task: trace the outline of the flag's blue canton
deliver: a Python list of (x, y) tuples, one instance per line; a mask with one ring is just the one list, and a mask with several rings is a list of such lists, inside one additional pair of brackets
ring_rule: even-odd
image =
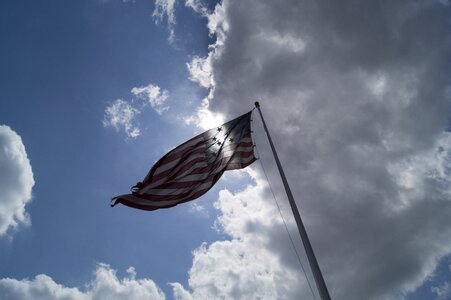
[(204, 133), (204, 137), (207, 142), (207, 147), (205, 151), (205, 156), (206, 154), (208, 164), (214, 163), (218, 155), (223, 147), (226, 147), (236, 141), (239, 141), (243, 135), (250, 133), (250, 113), (249, 116), (245, 116), (237, 121), (236, 119), (222, 125), (222, 126), (215, 129), (212, 129)]

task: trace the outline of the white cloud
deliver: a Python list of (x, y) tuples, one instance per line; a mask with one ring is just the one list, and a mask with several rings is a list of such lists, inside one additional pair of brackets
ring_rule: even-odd
[(105, 113), (104, 117), (103, 122), (104, 127), (115, 127), (116, 131), (123, 130), (128, 138), (134, 138), (138, 137), (141, 133), (139, 128), (140, 127), (134, 124), (134, 118), (141, 112), (132, 106), (128, 102), (118, 99), (110, 105), (105, 108)]
[[(436, 296), (435, 300), (441, 300), (450, 299), (451, 297), (451, 286), (450, 282), (446, 281), (441, 285), (437, 286), (431, 286), (430, 288), (431, 292), (435, 294)], [(448, 268), (451, 272), (451, 265), (448, 265)]]
[(185, 2), (185, 6), (189, 7), (195, 11), (196, 12), (203, 16), (208, 16), (208, 10), (202, 2), (201, 0), (186, 0)]
[(191, 202), (190, 205), (189, 212), (202, 216), (207, 217), (209, 216), (208, 210), (204, 207), (206, 206), (201, 205), (196, 202)]
[(197, 82), (200, 86), (208, 89), (213, 85), (212, 78), (211, 69), (211, 65), (207, 58), (203, 58), (196, 56), (194, 56), (191, 62), (186, 64), (190, 75), (190, 80)]
[(7, 278), (0, 279), (0, 294), (5, 299), (13, 299), (17, 300), (34, 299), (38, 300), (55, 299), (69, 299), (86, 300), (89, 298), (76, 288), (68, 288), (54, 282), (49, 276), (42, 274), (36, 276), (33, 280), (24, 279), (19, 281), (19, 280)]
[[(204, 62), (209, 63), (207, 72), (191, 63), (191, 76), (210, 91), (195, 119), (209, 118), (209, 112), (234, 117), (251, 108), (253, 102), (259, 99), (299, 206), (333, 299), (399, 299), (422, 285), (435, 269), (441, 258), (451, 253), (451, 185), (450, 178), (451, 156), (451, 134), (444, 132), (451, 107), (449, 88), (450, 68), (450, 13), (437, 2), (420, 1), (407, 3), (402, 1), (378, 2), (295, 1), (225, 0), (209, 17), (209, 29), (217, 38)], [(266, 222), (277, 225), (277, 214), (267, 213), (272, 208), (264, 199), (267, 193), (260, 193), (263, 184), (256, 178), (256, 186), (234, 195), (223, 191), (217, 206), (222, 212), (219, 224), (232, 239), (201, 246), (194, 254), (193, 266), (190, 271), (189, 289), (181, 291), (181, 286), (173, 286), (180, 295), (188, 293), (193, 297), (251, 298), (257, 296), (296, 299), (309, 294), (305, 283), (300, 282), (294, 259), (289, 259), (290, 244), (280, 241), (283, 230), (265, 226)], [(277, 196), (282, 197), (283, 191), (258, 120), (253, 129), (262, 159), (266, 164)]]
[(431, 287), (431, 291), (437, 295), (436, 299), (439, 300), (445, 300), (450, 298), (451, 296), (451, 285), (447, 282), (446, 281), (443, 285), (436, 287)]
[(25, 279), (20, 280), (8, 278), (0, 279), (0, 294), (2, 298), (19, 300), (23, 299), (50, 300), (92, 300), (115, 299), (165, 299), (165, 296), (159, 287), (150, 279), (136, 279), (136, 272), (132, 267), (127, 270), (128, 276), (122, 279), (118, 278), (115, 271), (109, 265), (103, 264), (98, 264), (95, 273), (95, 279), (88, 284), (84, 290), (76, 287), (67, 287), (57, 283), (49, 276), (43, 274), (37, 275), (33, 280)]
[(167, 90), (163, 90), (157, 85), (150, 84), (146, 86), (136, 87), (132, 88), (130, 92), (137, 98), (144, 101), (139, 110), (133, 104), (135, 99), (128, 101), (118, 99), (105, 108), (105, 112), (103, 122), (104, 127), (114, 127), (117, 132), (123, 130), (128, 138), (136, 138), (141, 135), (141, 131), (136, 119), (137, 115), (141, 113), (144, 108), (149, 105), (160, 115), (169, 109), (165, 104), (169, 97), (169, 93)]
[(207, 130), (213, 128), (213, 127), (224, 123), (224, 116), (220, 113), (214, 113), (208, 109), (209, 104), (208, 99), (204, 99), (201, 104), (201, 106), (197, 109), (196, 113), (183, 117), (183, 120), (187, 125), (194, 124), (203, 129)]
[(190, 293), (184, 289), (184, 287), (179, 283), (170, 283), (173, 289), (173, 293), (174, 299), (179, 300), (191, 300), (193, 299)]
[(197, 124), (200, 128), (209, 129), (224, 122), (225, 118), (223, 113), (219, 111), (214, 112), (208, 108), (212, 100), (215, 92), (215, 80), (213, 72), (213, 62), (220, 58), (222, 49), (226, 38), (226, 32), (229, 26), (224, 16), (225, 12), (224, 7), (226, 3), (222, 5), (217, 5), (212, 13), (207, 15), (209, 32), (215, 35), (216, 39), (215, 43), (209, 46), (210, 50), (207, 57), (202, 58), (197, 56), (194, 56), (190, 63), (187, 63), (187, 67), (190, 75), (189, 79), (197, 83), (201, 86), (209, 90), (208, 95), (202, 100), (201, 104), (195, 113), (184, 117), (185, 124)]
[(165, 18), (167, 19), (167, 25), (170, 33), (169, 37), (169, 41), (172, 43), (175, 39), (175, 35), (174, 26), (176, 25), (175, 8), (175, 0), (155, 0), (155, 8), (152, 16), (155, 22), (158, 24), (162, 23)]
[[(175, 43), (175, 26), (177, 22), (175, 14), (175, 7), (178, 1), (174, 0), (155, 0), (155, 8), (153, 12), (152, 16), (156, 24), (160, 24), (166, 19), (167, 26), (169, 31), (169, 35), (168, 39), (170, 43)], [(185, 0), (185, 6), (190, 8), (200, 15), (204, 17), (208, 17), (209, 13), (208, 9), (201, 0)]]
[(15, 228), (20, 224), (30, 225), (30, 219), (28, 214), (25, 209), (26, 204), (30, 202), (32, 198), (32, 189), (35, 183), (32, 170), (31, 165), (26, 152), (25, 147), (20, 136), (8, 126), (4, 125), (0, 125), (0, 236), (5, 235), (9, 228)]
[[(173, 284), (173, 291), (175, 295), (182, 295), (178, 299), (243, 299), (293, 299), (298, 298), (302, 295), (308, 299), (312, 297), (307, 290), (306, 295), (300, 292), (306, 288), (306, 282), (299, 271), (300, 266), (297, 262), (292, 266), (287, 267), (280, 263), (281, 258), (273, 254), (273, 248), (289, 242), (276, 206), (272, 203), (265, 199), (265, 194), (269, 192), (264, 181), (254, 171), (248, 170), (257, 184), (247, 186), (241, 193), (233, 194), (226, 190), (222, 190), (215, 205), (222, 213), (216, 222), (216, 226), (221, 232), (231, 236), (231, 240), (217, 241), (209, 245), (204, 244), (194, 251), (193, 265), (189, 273), (189, 285), (192, 292), (187, 291), (179, 284)], [(283, 246), (286, 255), (285, 259), (291, 260), (295, 257), (292, 249)], [(277, 240), (277, 244), (269, 245), (274, 241)], [(292, 227), (294, 223), (288, 223)]]
[(167, 90), (163, 90), (157, 85), (150, 84), (146, 86), (134, 87), (131, 91), (132, 94), (141, 99), (146, 101), (157, 113), (161, 115), (165, 111), (170, 108), (164, 105), (169, 96), (169, 92)]

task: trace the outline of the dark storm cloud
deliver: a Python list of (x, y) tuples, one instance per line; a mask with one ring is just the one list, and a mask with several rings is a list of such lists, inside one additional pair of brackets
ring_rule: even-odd
[[(449, 6), (432, 1), (224, 1), (224, 21), (220, 27), (226, 34), (211, 61), (215, 86), (210, 108), (213, 112), (225, 112), (231, 116), (238, 115), (251, 106), (255, 99), (260, 101), (300, 206), (334, 299), (393, 299), (415, 289), (433, 272), (439, 259), (451, 251), (451, 184), (449, 179), (451, 138), (444, 130), (449, 121), (451, 109), (449, 85), (451, 69), (450, 25), (451, 13)], [(263, 161), (269, 166), (272, 179), (277, 177), (262, 132), (257, 120), (255, 132)], [(269, 245), (273, 245), (278, 233), (268, 231)]]

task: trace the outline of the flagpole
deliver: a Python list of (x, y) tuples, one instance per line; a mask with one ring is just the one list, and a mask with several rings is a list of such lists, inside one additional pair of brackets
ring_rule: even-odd
[(322, 274), (311, 245), (305, 228), (292, 194), (291, 190), (288, 183), (280, 162), (275, 148), (265, 122), (261, 111), (259, 102), (255, 102), (255, 105), (258, 110), (266, 133), (282, 180), (290, 205), (295, 218), (296, 222), (308, 259), (311, 268), (313, 273), (316, 285), (322, 300), (330, 300), (330, 296)]

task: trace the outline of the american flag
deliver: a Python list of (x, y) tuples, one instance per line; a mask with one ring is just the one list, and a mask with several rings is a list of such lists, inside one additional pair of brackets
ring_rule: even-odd
[(111, 206), (121, 203), (127, 206), (144, 210), (153, 210), (172, 207), (178, 204), (193, 200), (205, 194), (219, 179), (226, 170), (240, 169), (246, 167), (257, 159), (254, 155), (250, 124), (252, 111), (245, 114), (218, 127), (198, 135), (175, 148), (162, 157), (151, 169), (143, 181), (136, 184), (132, 189), (132, 194), (121, 195), (113, 198)]

